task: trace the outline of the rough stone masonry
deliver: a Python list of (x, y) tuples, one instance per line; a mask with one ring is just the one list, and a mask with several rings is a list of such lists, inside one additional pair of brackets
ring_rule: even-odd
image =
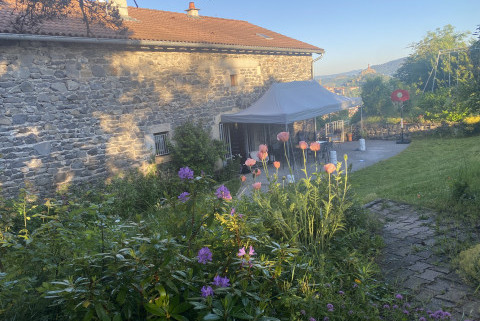
[[(153, 133), (170, 132), (178, 125), (188, 120), (200, 120), (218, 134), (218, 124), (221, 114), (244, 108), (254, 101), (275, 81), (308, 80), (311, 76), (311, 55), (247, 54), (174, 50), (106, 45), (17, 41), (0, 41), (0, 187), (4, 195), (13, 196), (29, 181), (37, 193), (47, 195), (68, 184), (94, 181), (114, 175), (127, 168), (140, 166), (151, 158), (153, 150)], [(237, 85), (232, 85), (232, 74)]]

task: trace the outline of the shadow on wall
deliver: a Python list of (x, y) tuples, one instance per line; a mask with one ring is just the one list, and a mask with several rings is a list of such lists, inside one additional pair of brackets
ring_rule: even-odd
[[(92, 45), (56, 44), (4, 41), (0, 55), (0, 126), (0, 185), (6, 194), (12, 196), (29, 180), (37, 193), (44, 195), (51, 194), (53, 186), (57, 191), (74, 183), (89, 183), (94, 180), (120, 174), (126, 167), (142, 167), (152, 156), (151, 136), (163, 125), (174, 127), (188, 120), (201, 120), (207, 125), (213, 127), (219, 114), (229, 112), (238, 107), (245, 108), (259, 97), (275, 79), (272, 75), (262, 75), (259, 64), (255, 59), (239, 55), (192, 53), (141, 51), (124, 51), (117, 47), (96, 47)], [(239, 75), (240, 86), (230, 87), (230, 76), (233, 72)]]

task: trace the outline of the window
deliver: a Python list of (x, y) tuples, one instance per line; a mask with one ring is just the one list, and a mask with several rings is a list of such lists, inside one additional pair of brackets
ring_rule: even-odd
[(237, 75), (235, 74), (231, 74), (230, 77), (231, 83), (231, 87), (238, 86), (238, 84)]
[(168, 148), (167, 141), (169, 132), (161, 132), (159, 133), (155, 133), (154, 135), (155, 149), (156, 156), (159, 156), (168, 155), (170, 152)]

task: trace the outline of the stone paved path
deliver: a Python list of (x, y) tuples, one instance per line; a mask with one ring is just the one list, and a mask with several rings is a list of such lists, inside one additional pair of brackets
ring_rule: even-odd
[(377, 200), (364, 206), (378, 215), (384, 221), (383, 236), (385, 243), (384, 253), (380, 265), (387, 282), (395, 284), (409, 292), (423, 306), (434, 311), (441, 308), (452, 313), (452, 320), (480, 320), (480, 296), (473, 294), (475, 289), (464, 284), (455, 272), (450, 268), (447, 258), (436, 252), (434, 221), (435, 212), (424, 209), (420, 210), (410, 205), (386, 200)]

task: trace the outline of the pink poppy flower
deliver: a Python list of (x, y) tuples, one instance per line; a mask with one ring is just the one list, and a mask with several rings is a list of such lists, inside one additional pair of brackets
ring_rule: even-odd
[(277, 169), (281, 168), (280, 167), (280, 162), (278, 161), (274, 161), (276, 162), (273, 162), (274, 167)]
[(257, 153), (257, 157), (261, 160), (263, 161), (264, 160), (268, 157), (268, 153), (267, 152), (263, 152), (261, 151)]
[(308, 144), (304, 141), (300, 141), (299, 143), (299, 147), (303, 150), (307, 149), (308, 148)]
[(242, 182), (245, 182), (246, 180), (246, 176), (244, 175), (243, 174), (240, 178)]
[(261, 182), (257, 182), (253, 184), (252, 183), (252, 187), (256, 190), (259, 190), (261, 187)]
[(257, 177), (261, 175), (261, 170), (260, 169), (256, 169), (255, 172), (255, 176), (257, 176)]
[(316, 142), (312, 142), (310, 145), (310, 150), (314, 151), (315, 152), (319, 151), (321, 147), (320, 143)]
[(255, 165), (256, 164), (256, 160), (249, 158), (247, 158), (246, 162), (245, 160), (245, 165), (250, 167)]
[(268, 146), (264, 144), (260, 144), (259, 147), (259, 151), (263, 153), (269, 152), (268, 151)]
[(277, 134), (277, 140), (283, 142), (287, 142), (289, 139), (289, 132), (279, 132), (281, 133)]
[(333, 173), (336, 169), (336, 166), (333, 164), (331, 163), (327, 163), (329, 164), (324, 165), (324, 170), (329, 174)]

